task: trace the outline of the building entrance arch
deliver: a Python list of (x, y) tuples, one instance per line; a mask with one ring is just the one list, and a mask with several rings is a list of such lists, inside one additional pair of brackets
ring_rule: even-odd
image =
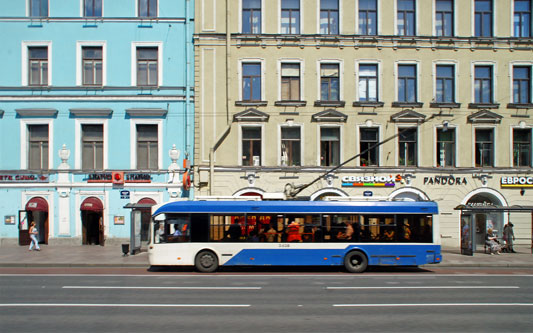
[(80, 207), (82, 224), (82, 245), (99, 245), (103, 246), (105, 242), (105, 231), (103, 217), (103, 212), (104, 208), (101, 200), (95, 197), (87, 197), (82, 203)]
[(426, 201), (430, 200), (428, 196), (422, 191), (415, 188), (402, 188), (395, 191), (390, 194), (390, 199), (394, 201)]
[(48, 203), (45, 198), (39, 197), (33, 197), (27, 202), (25, 206), (26, 216), (26, 222), (25, 227), (19, 226), (19, 245), (30, 245), (29, 228), (29, 226), (33, 220), (36, 224), (38, 232), (37, 238), (39, 243), (48, 244), (49, 228), (49, 207)]
[(347, 193), (341, 190), (334, 188), (327, 188), (318, 191), (314, 193), (310, 196), (310, 201), (319, 201), (323, 200), (327, 197), (348, 197)]

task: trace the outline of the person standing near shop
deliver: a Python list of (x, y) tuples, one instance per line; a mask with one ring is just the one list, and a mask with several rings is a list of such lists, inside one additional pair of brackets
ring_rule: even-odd
[(29, 232), (29, 233), (31, 240), (29, 251), (32, 251), (34, 246), (36, 251), (40, 251), (40, 247), (39, 246), (37, 237), (39, 232), (38, 231), (35, 221), (32, 221), (30, 225)]
[(504, 226), (503, 233), (503, 238), (506, 243), (506, 248), (508, 252), (516, 253), (516, 251), (514, 251), (513, 245), (515, 238), (513, 228), (514, 225), (510, 222), (509, 222)]

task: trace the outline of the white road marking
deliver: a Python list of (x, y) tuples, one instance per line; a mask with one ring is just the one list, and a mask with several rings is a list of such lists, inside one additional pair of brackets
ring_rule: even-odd
[(533, 303), (422, 303), (404, 304), (400, 304), (395, 303), (391, 304), (333, 304), (333, 307), (426, 307), (430, 306), (434, 307), (445, 306), (533, 306)]
[(339, 290), (348, 290), (353, 289), (357, 290), (374, 289), (518, 289), (521, 287), (515, 286), (396, 286), (392, 287), (388, 286), (381, 287), (380, 285), (375, 287), (326, 287), (326, 289)]
[(180, 307), (228, 307), (232, 308), (237, 307), (250, 307), (250, 304), (109, 304), (73, 303), (4, 303), (0, 303), (0, 307), (139, 307), (143, 308), (150, 307), (167, 307), (171, 308)]
[(62, 289), (149, 289), (154, 290), (152, 289), (169, 290), (259, 290), (263, 287), (200, 287), (202, 286), (196, 287), (180, 287), (170, 286), (166, 287), (158, 286), (63, 286)]

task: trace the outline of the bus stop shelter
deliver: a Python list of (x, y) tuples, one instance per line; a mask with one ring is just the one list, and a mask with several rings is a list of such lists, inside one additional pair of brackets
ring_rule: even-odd
[(533, 253), (533, 206), (523, 206), (519, 205), (507, 206), (496, 205), (486, 206), (477, 206), (459, 205), (454, 209), (461, 211), (461, 253), (465, 255), (473, 255), (473, 246), (474, 240), (473, 223), (471, 219), (467, 221), (462, 218), (464, 214), (487, 213), (507, 213), (508, 217), (512, 213), (523, 213), (530, 214), (531, 218), (531, 224), (530, 245), (532, 255)]

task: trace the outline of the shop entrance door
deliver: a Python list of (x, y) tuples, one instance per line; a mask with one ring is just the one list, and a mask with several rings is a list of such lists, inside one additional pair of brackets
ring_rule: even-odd
[(24, 210), (19, 212), (19, 245), (29, 245), (31, 241), (29, 234), (29, 226), (34, 220), (38, 231), (37, 239), (40, 244), (48, 244), (49, 229), (48, 208), (48, 203), (44, 198), (38, 197), (34, 197), (27, 203)]
[(82, 245), (99, 245), (103, 246), (105, 241), (105, 231), (103, 217), (103, 206), (101, 201), (95, 197), (89, 197), (83, 201), (81, 206), (82, 232)]

